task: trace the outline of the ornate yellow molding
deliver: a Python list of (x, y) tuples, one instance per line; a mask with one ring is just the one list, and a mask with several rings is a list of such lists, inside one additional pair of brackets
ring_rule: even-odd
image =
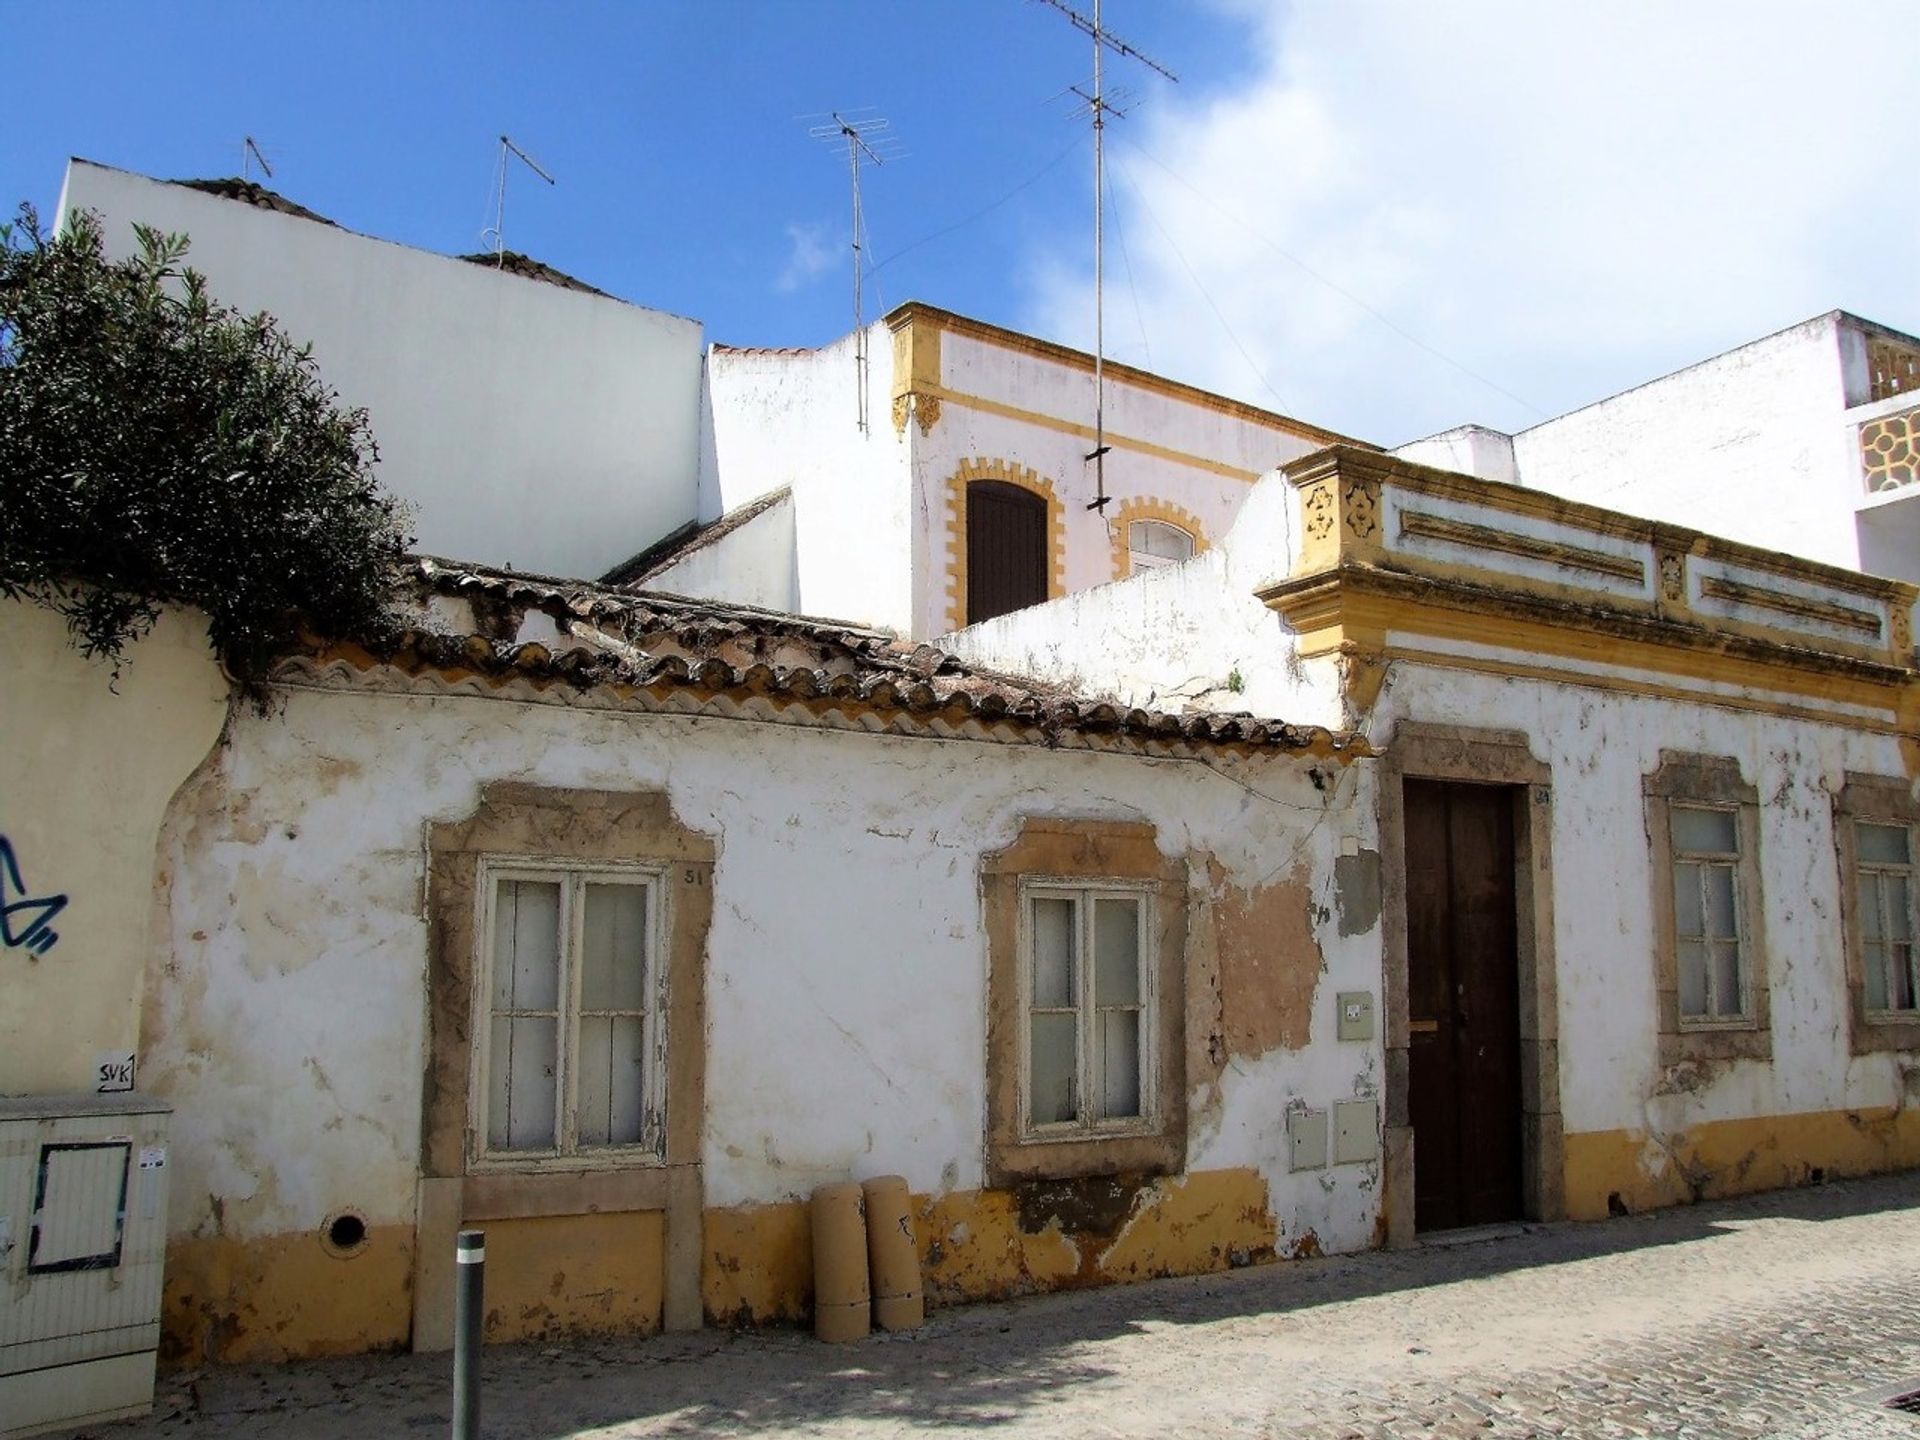
[(994, 480), (1018, 486), (1043, 497), (1047, 506), (1048, 559), (1048, 599), (1058, 598), (1066, 593), (1065, 505), (1048, 478), (1023, 465), (999, 459), (976, 457), (963, 461), (947, 482), (946, 550), (947, 554), (947, 631), (958, 631), (967, 625), (967, 487), (976, 480)]
[(1157, 521), (1173, 526), (1192, 537), (1197, 555), (1210, 547), (1198, 518), (1183, 507), (1155, 496), (1134, 496), (1121, 501), (1109, 522), (1109, 532), (1113, 579), (1125, 579), (1131, 572), (1127, 529), (1132, 522), (1147, 520)]
[(912, 318), (897, 311), (889, 319), (893, 343), (892, 418), (896, 435), (903, 435), (909, 414), (913, 415), (924, 438), (939, 419), (941, 386), (941, 333), (938, 327), (912, 324)]
[[(1386, 660), (1418, 658), (1434, 664), (1545, 678), (1822, 718), (1838, 724), (1911, 734), (1920, 715), (1920, 677), (1914, 670), (1911, 617), (1920, 588), (1743, 546), (1701, 534), (1366, 452), (1334, 448), (1286, 467), (1300, 498), (1301, 538), (1293, 573), (1259, 594), (1295, 631), (1300, 656), (1338, 658), (1350, 708), (1364, 708)], [(1473, 563), (1445, 562), (1400, 546), (1405, 537), (1437, 539), (1473, 552)], [(1658, 683), (1550, 668), (1554, 660), (1667, 677)], [(1551, 561), (1569, 572), (1563, 580), (1518, 573), (1503, 557)], [(1472, 521), (1417, 507), (1429, 495), (1474, 507)], [(1553, 522), (1557, 537), (1502, 524), (1503, 514)], [(1746, 610), (1740, 617), (1703, 613), (1689, 598), (1694, 594)], [(1721, 573), (1732, 570), (1798, 581), (1806, 594)], [(1645, 560), (1588, 542), (1588, 537), (1631, 541)], [(1474, 659), (1446, 647), (1463, 643), (1490, 653)], [(1815, 624), (1853, 631), (1847, 639), (1809, 629)], [(1388, 504), (1397, 518), (1392, 536), (1382, 532)], [(1687, 681), (1727, 689), (1687, 691)]]

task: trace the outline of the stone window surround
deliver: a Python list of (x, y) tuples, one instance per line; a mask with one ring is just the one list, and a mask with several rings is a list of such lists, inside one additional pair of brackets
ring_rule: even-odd
[(1883, 1012), (1869, 1015), (1865, 1002), (1864, 954), (1860, 939), (1856, 877), (1857, 855), (1854, 821), (1920, 826), (1920, 802), (1914, 801), (1911, 784), (1906, 778), (1847, 772), (1842, 789), (1834, 800), (1835, 841), (1840, 873), (1840, 915), (1844, 937), (1845, 973), (1849, 1018), (1850, 1054), (1861, 1055), (1887, 1051), (1920, 1050), (1920, 1012), (1902, 1014)]
[(1378, 817), (1383, 887), (1382, 937), (1385, 1068), (1385, 1208), (1390, 1246), (1414, 1244), (1414, 1147), (1409, 1104), (1410, 1072), (1404, 780), (1415, 779), (1487, 784), (1510, 788), (1513, 793), (1522, 1129), (1522, 1208), (1527, 1220), (1560, 1220), (1565, 1214), (1564, 1124), (1561, 1111), (1551, 849), (1552, 767), (1534, 758), (1526, 734), (1514, 731), (1403, 721), (1396, 725), (1379, 772)]
[[(1642, 781), (1650, 859), (1658, 1057), (1663, 1069), (1680, 1063), (1773, 1058), (1760, 838), (1760, 809), (1757, 788), (1744, 781), (1738, 761), (1730, 757), (1662, 749), (1660, 766)], [(1736, 808), (1740, 854), (1738, 874), (1741, 972), (1749, 999), (1747, 1017), (1736, 1021), (1682, 1019), (1679, 1012), (1679, 988), (1670, 811), (1675, 802)]]
[[(504, 782), (487, 785), (469, 819), (428, 825), (428, 1060), (424, 1086), (421, 1173), (415, 1254), (414, 1349), (450, 1347), (454, 1233), (462, 1223), (594, 1213), (665, 1211), (664, 1329), (698, 1329), (703, 1321), (700, 1287), (704, 1193), (700, 1166), (704, 1110), (706, 941), (712, 910), (713, 840), (678, 823), (662, 791), (609, 792)], [(664, 1161), (581, 1156), (526, 1172), (473, 1164), (473, 984), (481, 910), (477, 890), (482, 858), (556, 864), (625, 863), (657, 867), (666, 911), (666, 1125)]]
[[(990, 1185), (1124, 1173), (1178, 1173), (1185, 1168), (1187, 1123), (1185, 1075), (1187, 876), (1186, 864), (1160, 854), (1153, 825), (1144, 822), (1028, 817), (1010, 846), (983, 857), (980, 881), (988, 961), (986, 1176)], [(1026, 1033), (1020, 913), (1025, 882), (1132, 881), (1152, 891), (1152, 998), (1154, 1111), (1141, 1129), (1097, 1130), (1070, 1137), (1025, 1138), (1020, 1088)]]

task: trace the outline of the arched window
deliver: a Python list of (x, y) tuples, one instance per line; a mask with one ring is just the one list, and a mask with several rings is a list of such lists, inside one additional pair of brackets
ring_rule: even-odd
[(1196, 542), (1192, 535), (1176, 526), (1157, 520), (1135, 520), (1127, 525), (1127, 539), (1131, 573), (1177, 563), (1191, 558), (1196, 550)]
[(994, 480), (977, 480), (966, 487), (966, 623), (972, 624), (1048, 600), (1048, 516), (1046, 498), (1021, 486)]

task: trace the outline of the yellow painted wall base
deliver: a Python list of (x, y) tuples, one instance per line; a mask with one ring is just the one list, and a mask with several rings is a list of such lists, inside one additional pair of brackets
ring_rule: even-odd
[[(1279, 1241), (1264, 1182), (1256, 1171), (1235, 1169), (1170, 1177), (1107, 1177), (913, 1198), (927, 1303), (931, 1306), (986, 1300), (1075, 1287), (1221, 1270), (1275, 1258)], [(707, 1211), (703, 1295), (709, 1324), (803, 1323), (812, 1311), (812, 1257), (806, 1205), (795, 1203)]]
[(1638, 1211), (1809, 1183), (1816, 1169), (1829, 1179), (1920, 1166), (1920, 1110), (1872, 1108), (1741, 1119), (1703, 1124), (1662, 1136), (1636, 1130), (1572, 1133), (1565, 1135), (1566, 1202), (1569, 1219), (1599, 1219), (1621, 1210)]
[(664, 1296), (665, 1214), (659, 1211), (495, 1220), (486, 1223), (486, 1311), (484, 1337), (488, 1343), (593, 1333), (652, 1333), (660, 1329)]
[(370, 1228), (364, 1248), (344, 1258), (328, 1250), (316, 1232), (243, 1241), (221, 1237), (176, 1240), (168, 1245), (163, 1296), (161, 1354), (168, 1362), (269, 1362), (398, 1348), (406, 1344), (410, 1332), (414, 1234), (411, 1225)]

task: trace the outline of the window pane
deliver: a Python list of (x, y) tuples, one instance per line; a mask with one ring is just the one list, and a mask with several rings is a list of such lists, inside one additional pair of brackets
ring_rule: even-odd
[(1859, 858), (1869, 863), (1906, 864), (1909, 859), (1909, 833), (1906, 827), (1862, 822), (1856, 824), (1856, 839)]
[(560, 887), (556, 882), (501, 879), (496, 894), (493, 970), (493, 1009), (498, 1010), (551, 1010), (556, 1008), (558, 994)]
[(1858, 875), (1859, 915), (1860, 930), (1863, 940), (1870, 941), (1877, 940), (1883, 937), (1882, 914), (1882, 877), (1876, 873), (1866, 872)]
[(1075, 907), (1073, 900), (1051, 897), (1034, 897), (1031, 908), (1033, 956), (1033, 1007), (1038, 1008), (1066, 1008), (1075, 1005), (1074, 984)]
[(1099, 898), (1094, 901), (1095, 1005), (1104, 1006), (1138, 1004), (1140, 997), (1139, 932), (1141, 902), (1136, 898), (1116, 899)]
[(583, 1016), (579, 1023), (579, 1055), (575, 1069), (578, 1101), (576, 1137), (581, 1147), (636, 1144), (643, 1138), (644, 1021), (638, 1016)]
[(1175, 526), (1158, 521), (1133, 521), (1128, 528), (1128, 546), (1131, 551), (1148, 556), (1177, 561), (1191, 558), (1195, 551), (1195, 543), (1192, 536)]
[(1100, 1052), (1097, 1058), (1100, 1080), (1099, 1119), (1131, 1118), (1140, 1115), (1139, 1012), (1135, 1010), (1107, 1010), (1100, 1013), (1098, 1030)]
[(1744, 1008), (1737, 943), (1719, 942), (1712, 945), (1713, 991), (1718, 1018), (1734, 1017), (1744, 1013)]
[(1738, 936), (1735, 911), (1735, 885), (1733, 868), (1728, 865), (1712, 865), (1705, 868), (1707, 934), (1715, 938), (1732, 939)]
[(1888, 951), (1885, 945), (1875, 942), (1863, 942), (1862, 959), (1865, 987), (1865, 1007), (1872, 1012), (1889, 1008), (1888, 991)]
[(1675, 805), (1671, 810), (1672, 842), (1676, 852), (1734, 853), (1737, 849), (1735, 812), (1726, 810), (1714, 810)]
[(1073, 1014), (1036, 1014), (1031, 1017), (1032, 1048), (1030, 1074), (1030, 1120), (1035, 1125), (1075, 1120), (1074, 1081), (1077, 1062), (1077, 1016)]
[(1889, 938), (1900, 941), (1911, 939), (1911, 919), (1909, 881), (1904, 875), (1888, 875), (1883, 878), (1884, 891), (1886, 899), (1886, 925)]
[(1696, 863), (1683, 861), (1674, 865), (1674, 889), (1676, 932), (1680, 937), (1698, 937), (1704, 933), (1704, 915), (1702, 899), (1701, 866)]
[(1911, 944), (1903, 943), (1890, 947), (1888, 977), (1890, 994), (1888, 1008), (1896, 1010), (1912, 1010), (1916, 1008), (1916, 996), (1913, 973), (1913, 948)]
[(492, 1021), (489, 1057), (488, 1145), (495, 1150), (550, 1149), (555, 1145), (555, 1090), (557, 1063), (557, 1021), (550, 1017), (497, 1017)]
[(1705, 1018), (1708, 1013), (1706, 979), (1706, 965), (1704, 949), (1699, 942), (1683, 942), (1677, 946), (1680, 1015), (1687, 1018)]
[(584, 1011), (611, 1010), (637, 1010), (645, 1008), (646, 886), (635, 884), (588, 884), (585, 888), (581, 969), (581, 1006)]

